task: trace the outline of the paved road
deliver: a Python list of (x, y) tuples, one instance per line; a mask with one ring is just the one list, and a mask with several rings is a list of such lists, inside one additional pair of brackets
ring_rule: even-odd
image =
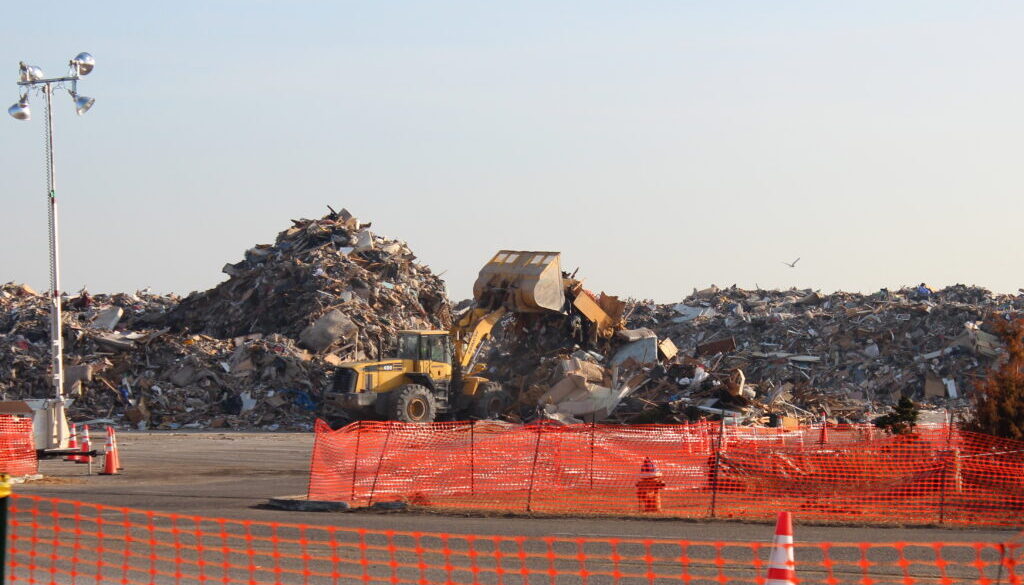
[[(48, 479), (17, 487), (15, 492), (167, 512), (227, 518), (392, 530), (506, 535), (685, 539), (763, 542), (771, 538), (772, 529), (770, 525), (738, 522), (698, 522), (678, 520), (532, 518), (498, 517), (461, 517), (411, 513), (389, 514), (369, 512), (339, 513), (299, 513), (260, 508), (269, 498), (306, 493), (312, 433), (184, 433), (180, 432), (144, 433), (122, 432), (118, 434), (125, 472), (118, 476), (87, 476), (85, 466), (59, 461), (42, 461), (40, 470)], [(902, 542), (963, 541), (998, 542), (1013, 538), (1017, 531), (992, 529), (900, 528), (796, 526), (798, 542)]]

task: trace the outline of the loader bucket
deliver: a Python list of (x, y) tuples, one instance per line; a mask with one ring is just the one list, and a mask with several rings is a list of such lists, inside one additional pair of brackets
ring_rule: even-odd
[(501, 250), (481, 270), (473, 286), (474, 298), (478, 306), (493, 308), (503, 305), (511, 311), (527, 313), (549, 311), (561, 312), (564, 308), (565, 296), (560, 264), (560, 252)]

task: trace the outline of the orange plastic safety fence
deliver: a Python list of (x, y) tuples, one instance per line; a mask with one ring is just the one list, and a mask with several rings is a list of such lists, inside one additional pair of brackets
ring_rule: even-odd
[[(430, 425), (362, 422), (334, 431), (318, 421), (311, 465), (309, 498), (364, 504), (399, 499), (418, 506), (486, 511), (576, 515), (611, 515), (658, 514), (672, 517), (770, 519), (779, 510), (790, 510), (806, 519), (862, 523), (982, 525), (1018, 525), (1024, 522), (1024, 444), (944, 427), (921, 428), (913, 435), (891, 436), (867, 427), (776, 429), (720, 427), (705, 424), (632, 426), (606, 425), (546, 425), (512, 426), (489, 423), (438, 423)], [(653, 490), (645, 488), (639, 473), (646, 457), (660, 472)]]
[(38, 461), (34, 443), (32, 418), (12, 415), (0, 415), (0, 473), (4, 473), (14, 476), (21, 476), (35, 474), (38, 470)]
[[(501, 585), (639, 585), (755, 583), (765, 585), (770, 555), (771, 526), (760, 527), (766, 542), (711, 542), (657, 539), (533, 537), (387, 531), (184, 516), (39, 497), (12, 496), (7, 563), (10, 583), (49, 584), (191, 585), (216, 583), (250, 585), (278, 584)], [(981, 585), (1022, 584), (1021, 548), (1011, 543), (840, 543), (798, 544), (794, 545), (796, 583), (840, 585), (977, 583)]]

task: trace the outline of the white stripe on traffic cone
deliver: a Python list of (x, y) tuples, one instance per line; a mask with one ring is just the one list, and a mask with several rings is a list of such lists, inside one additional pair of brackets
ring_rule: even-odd
[[(67, 449), (73, 451), (77, 451), (79, 447), (77, 439), (77, 432), (75, 423), (70, 425), (70, 436)], [(65, 457), (64, 461), (74, 462), (78, 460), (79, 456), (75, 454), (72, 454)]]
[(793, 541), (792, 518), (790, 512), (780, 512), (777, 521), (776, 529), (768, 565), (766, 585), (795, 585), (796, 580), (795, 565), (795, 559), (793, 549)]
[(103, 469), (98, 473), (101, 475), (114, 475), (118, 474), (116, 463), (116, 457), (113, 442), (113, 435), (110, 431), (109, 425), (107, 428)]

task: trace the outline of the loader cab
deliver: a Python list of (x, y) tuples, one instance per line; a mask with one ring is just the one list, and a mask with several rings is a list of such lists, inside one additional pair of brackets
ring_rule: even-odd
[(419, 373), (427, 374), (434, 380), (450, 380), (452, 373), (452, 346), (448, 333), (444, 331), (426, 331), (399, 331), (398, 336), (398, 359), (412, 361), (412, 370)]

